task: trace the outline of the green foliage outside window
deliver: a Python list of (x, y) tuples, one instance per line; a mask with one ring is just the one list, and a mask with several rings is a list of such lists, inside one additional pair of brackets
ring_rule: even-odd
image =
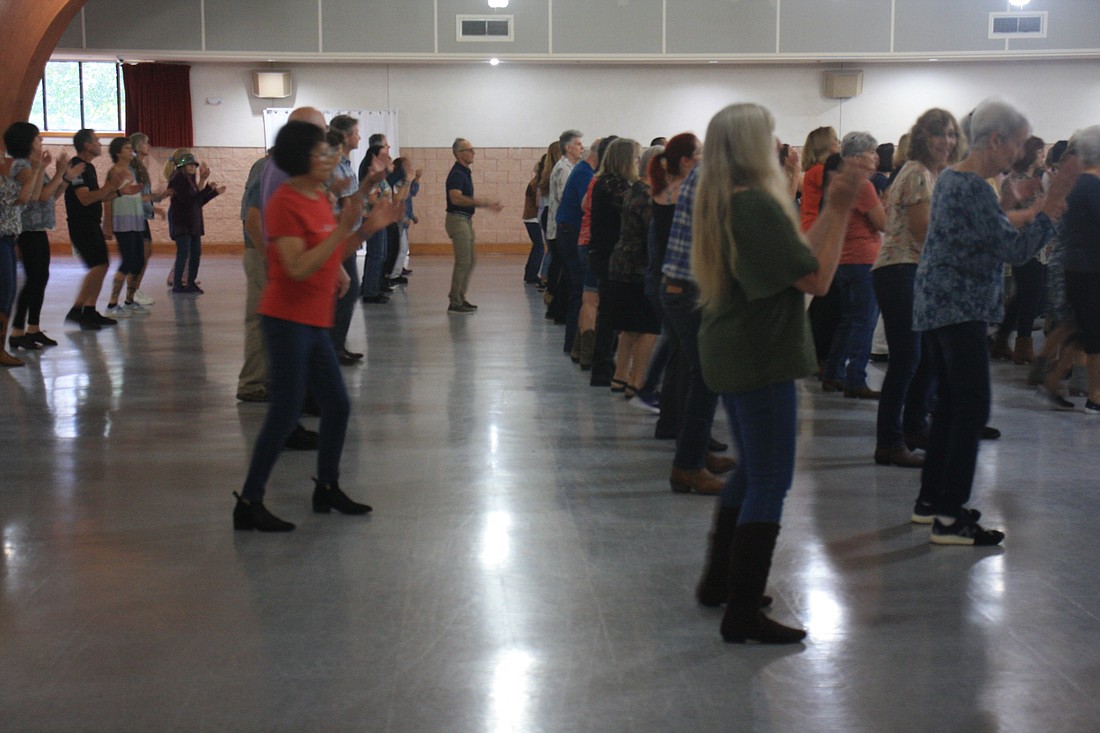
[(118, 64), (111, 62), (51, 62), (47, 63), (45, 74), (36, 94), (29, 119), (43, 131), (69, 132), (84, 128), (94, 129), (98, 132), (121, 132), (124, 115), (123, 87)]

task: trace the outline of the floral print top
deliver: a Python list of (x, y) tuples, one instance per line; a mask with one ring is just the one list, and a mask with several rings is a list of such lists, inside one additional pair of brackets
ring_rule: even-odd
[(1032, 222), (1021, 230), (1014, 228), (1003, 211), (994, 192), (985, 180), (976, 174), (948, 169), (940, 175), (933, 192), (930, 224), (914, 284), (913, 329), (919, 332), (972, 321), (1001, 322), (1003, 315), (1004, 286), (1003, 263), (1024, 264), (1054, 235), (1053, 223), (1044, 213), (1038, 214)]
[(22, 186), (14, 177), (18, 171), (12, 169), (10, 176), (0, 175), (0, 236), (16, 236), (22, 232), (22, 211), (23, 207), (16, 204)]
[(908, 227), (908, 207), (931, 200), (935, 178), (929, 169), (919, 162), (911, 160), (905, 163), (888, 189), (884, 198), (886, 213), (886, 226), (882, 246), (872, 269), (899, 264), (915, 264), (919, 262), (924, 241), (915, 237)]

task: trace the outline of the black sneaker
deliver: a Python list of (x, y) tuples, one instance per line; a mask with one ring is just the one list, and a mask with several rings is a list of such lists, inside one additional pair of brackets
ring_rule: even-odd
[[(913, 512), (911, 516), (911, 522), (915, 524), (929, 525), (933, 523), (937, 515), (932, 509), (932, 505), (918, 502), (914, 506)], [(964, 508), (962, 510), (963, 514), (973, 522), (977, 522), (981, 518), (981, 513), (978, 509)]]
[(88, 320), (102, 326), (112, 326), (117, 325), (118, 321), (115, 319), (104, 316), (98, 312), (93, 310), (87, 316)]
[(930, 542), (934, 544), (949, 545), (980, 546), (994, 546), (1000, 544), (1006, 536), (1003, 532), (996, 530), (986, 530), (965, 515), (957, 518), (953, 524), (946, 526), (937, 518), (933, 522)]

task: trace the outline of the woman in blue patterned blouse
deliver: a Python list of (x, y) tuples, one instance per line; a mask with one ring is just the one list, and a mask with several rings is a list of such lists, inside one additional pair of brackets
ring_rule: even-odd
[(1005, 538), (1001, 531), (984, 529), (976, 522), (981, 513), (965, 507), (970, 498), (981, 430), (990, 414), (990, 375), (986, 332), (988, 322), (1000, 322), (1003, 314), (1003, 263), (1026, 263), (1053, 236), (1053, 220), (1059, 216), (1079, 168), (1075, 159), (1067, 160), (1051, 184), (1044, 205), (1020, 230), (1010, 223), (987, 179), (1007, 170), (1018, 157), (1031, 129), (1026, 117), (1002, 100), (985, 100), (971, 114), (969, 126), (971, 153), (959, 164), (942, 172), (933, 192), (930, 222), (914, 284), (913, 330), (925, 332), (930, 361), (939, 386), (919, 494), (913, 514), (914, 522), (932, 524), (931, 543), (953, 545), (997, 545)]

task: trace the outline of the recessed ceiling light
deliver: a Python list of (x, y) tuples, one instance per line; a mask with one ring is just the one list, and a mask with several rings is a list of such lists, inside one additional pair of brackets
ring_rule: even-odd
[(494, 57), (489, 60), (489, 64), (493, 66), (495, 66), (499, 65), (500, 61), (499, 59)]
[(1017, 7), (1021, 8), (1029, 4), (1030, 0), (1009, 0), (1009, 4)]

